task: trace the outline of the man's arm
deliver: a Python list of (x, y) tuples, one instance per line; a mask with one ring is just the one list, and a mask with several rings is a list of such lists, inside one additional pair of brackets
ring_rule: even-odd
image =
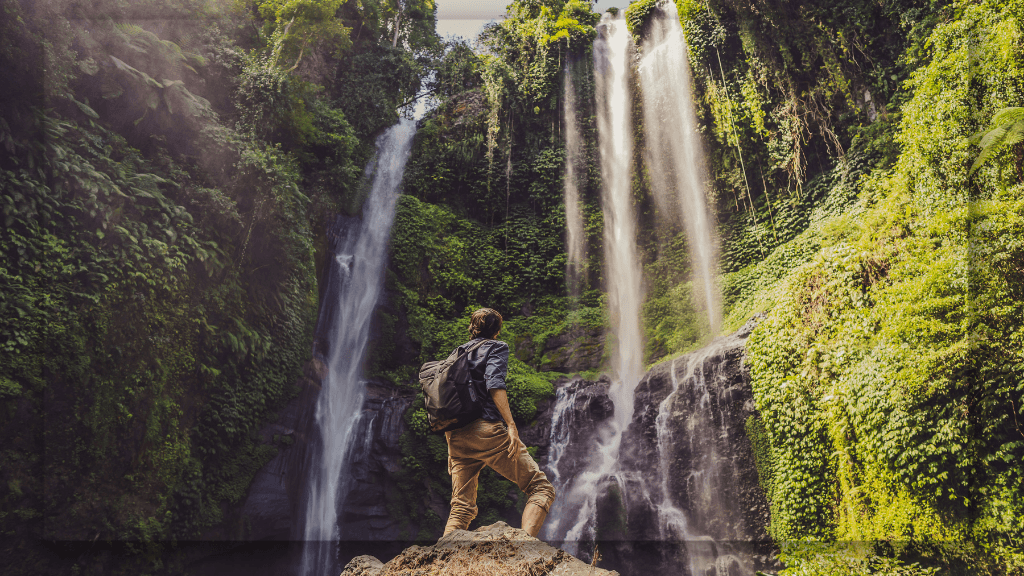
[(510, 439), (510, 444), (508, 452), (511, 459), (519, 449), (519, 442), (518, 432), (512, 416), (508, 402), (506, 389), (502, 388), (500, 389), (494, 389), (490, 390), (490, 394), (498, 410), (507, 426)]

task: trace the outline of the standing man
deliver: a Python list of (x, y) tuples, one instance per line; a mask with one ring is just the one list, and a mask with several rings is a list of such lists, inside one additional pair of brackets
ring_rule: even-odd
[(555, 496), (554, 489), (520, 440), (508, 403), (505, 380), (508, 368), (509, 346), (504, 342), (494, 340), (502, 330), (503, 318), (498, 312), (489, 308), (482, 308), (471, 315), (469, 331), (473, 338), (468, 345), (472, 345), (481, 339), (489, 340), (471, 353), (468, 360), (474, 388), (483, 405), (482, 417), (463, 427), (446, 433), (449, 457), (449, 472), (452, 478), (451, 511), (444, 532), (445, 536), (456, 529), (466, 529), (477, 514), (476, 498), (479, 474), (485, 464), (516, 484), (529, 497), (522, 515), (522, 529), (534, 537), (538, 534)]

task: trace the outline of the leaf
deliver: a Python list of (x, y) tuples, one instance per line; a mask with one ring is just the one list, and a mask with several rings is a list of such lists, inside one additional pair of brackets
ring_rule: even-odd
[(89, 57), (81, 61), (80, 61), (78, 65), (80, 70), (84, 73), (91, 76), (96, 74), (100, 68), (93, 58)]
[(117, 68), (120, 70), (127, 72), (132, 75), (137, 75), (135, 76), (142, 74), (138, 70), (119, 59), (113, 56), (109, 56)]
[(1024, 121), (1024, 107), (1009, 107), (997, 111), (992, 120), (992, 125), (1002, 125), (1011, 124)]
[(978, 132), (965, 140), (970, 144), (979, 146), (981, 151), (970, 168), (968, 174), (973, 174), (981, 165), (987, 161), (1000, 150), (1008, 146), (1012, 146), (1024, 140), (1024, 107), (1011, 107), (1001, 109), (996, 112), (988, 128)]
[(77, 105), (80, 110), (88, 116), (94, 119), (98, 119), (99, 117), (97, 113), (93, 109), (87, 105), (83, 103), (73, 99), (73, 102)]

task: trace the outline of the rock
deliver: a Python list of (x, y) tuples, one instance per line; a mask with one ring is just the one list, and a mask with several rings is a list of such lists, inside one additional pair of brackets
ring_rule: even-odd
[[(413, 400), (415, 394), (411, 389), (380, 382), (366, 382), (366, 391), (361, 416), (358, 420), (347, 468), (351, 472), (345, 487), (346, 497), (341, 529), (346, 538), (364, 540), (390, 540), (398, 537), (399, 524), (390, 515), (385, 507), (387, 490), (394, 488), (393, 474), (400, 469), (401, 452), (399, 438), (406, 429), (402, 416)], [(288, 541), (293, 539), (297, 520), (302, 511), (297, 509), (308, 481), (307, 439), (316, 435), (314, 412), (320, 379), (325, 368), (315, 358), (307, 367), (302, 393), (290, 402), (275, 420), (259, 432), (263, 442), (269, 444), (280, 438), (293, 438), (293, 444), (283, 446), (276, 457), (257, 472), (240, 511), (241, 524), (246, 527), (242, 539)]]
[(346, 469), (350, 472), (345, 486), (347, 493), (340, 516), (342, 537), (347, 540), (393, 540), (399, 537), (400, 523), (391, 516), (386, 507), (388, 489), (395, 490), (393, 475), (401, 469), (401, 448), (399, 440), (406, 429), (402, 416), (414, 399), (414, 390), (377, 382), (367, 382), (362, 415), (358, 421)]
[(542, 576), (618, 576), (617, 572), (606, 570), (586, 564), (565, 552), (550, 546), (503, 522), (498, 522), (472, 531), (458, 530), (440, 539), (436, 545), (427, 547), (411, 546), (384, 565), (371, 556), (361, 556), (354, 559), (346, 566), (340, 576), (416, 576), (429, 574), (433, 576)]
[[(322, 376), (327, 369), (319, 359), (314, 358), (305, 365), (304, 375), (296, 384), (303, 391), (285, 405), (276, 419), (263, 427), (258, 434), (262, 444), (280, 444), (278, 454), (257, 472), (250, 486), (246, 497), (239, 511), (240, 524), (245, 527), (240, 539), (286, 541), (291, 540), (295, 522), (295, 502), (305, 483), (302, 461), (308, 431), (306, 427), (307, 414), (315, 403)], [(223, 535), (215, 539), (224, 539)]]
[(373, 556), (363, 555), (355, 558), (347, 564), (342, 574), (349, 576), (377, 576), (383, 567), (383, 563)]
[(637, 574), (691, 573), (702, 576), (720, 576), (778, 568), (771, 558), (773, 546), (766, 529), (770, 520), (767, 502), (760, 485), (745, 425), (748, 419), (757, 416), (744, 360), (745, 342), (756, 323), (757, 317), (735, 333), (717, 339), (698, 351), (654, 365), (635, 387), (633, 413), (628, 428), (622, 435), (617, 468), (595, 479), (593, 459), (600, 435), (611, 436), (605, 422), (614, 408), (606, 393), (610, 384), (605, 378), (595, 384), (575, 379), (557, 389), (548, 459), (543, 464), (563, 500), (556, 500), (548, 519), (545, 535), (550, 539), (562, 537), (578, 526), (580, 506), (589, 501), (593, 532), (575, 530), (580, 540), (573, 543), (584, 560), (595, 546), (600, 549), (606, 567)]
[[(623, 540), (641, 541), (651, 539), (665, 541), (706, 538), (715, 543), (709, 550), (684, 545), (664, 553), (674, 555), (677, 566), (683, 557), (694, 558), (693, 562), (744, 562), (744, 571), (776, 568), (769, 558), (772, 544), (766, 529), (770, 521), (768, 503), (759, 484), (752, 449), (744, 427), (748, 418), (757, 416), (744, 358), (746, 340), (760, 318), (756, 317), (735, 333), (718, 339), (696, 352), (657, 364), (647, 372), (635, 390), (633, 419), (622, 439), (620, 481), (628, 515), (628, 534)], [(666, 510), (677, 511), (687, 518), (685, 532), (666, 539), (664, 535), (673, 531)], [(608, 549), (608, 558), (612, 566), (634, 564), (631, 550)]]
[(567, 481), (583, 471), (596, 448), (599, 428), (614, 414), (614, 405), (608, 393), (611, 382), (605, 377), (595, 382), (576, 377), (557, 386), (555, 401), (551, 409), (550, 426), (554, 427), (550, 432), (549, 446), (544, 458), (539, 462), (559, 492)]

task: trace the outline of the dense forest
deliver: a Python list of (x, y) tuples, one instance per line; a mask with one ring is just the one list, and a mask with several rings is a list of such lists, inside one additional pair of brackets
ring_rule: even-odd
[[(584, 0), (517, 0), (472, 43), (439, 39), (432, 0), (4, 0), (0, 52), (0, 195), (4, 220), (0, 240), (0, 527), (9, 574), (184, 574), (190, 541), (245, 538), (236, 512), (257, 470), (294, 441), (289, 435), (266, 442), (257, 434), (315, 373), (317, 315), (327, 258), (327, 225), (337, 214), (358, 215), (377, 135), (426, 101), (406, 171), (365, 370), (367, 378), (414, 391), (417, 368), (465, 341), (468, 311), (490, 305), (506, 315), (501, 339), (510, 343), (509, 397), (515, 418), (528, 427), (561, 376), (578, 373), (595, 380), (606, 368), (611, 347), (604, 267), (592, 48), (601, 16)], [(648, 365), (689, 352), (763, 314), (746, 347), (757, 414), (746, 425), (786, 574), (1024, 574), (1024, 12), (1022, 0), (676, 1), (694, 81), (693, 95), (708, 163), (707, 194), (720, 240), (724, 326), (714, 333), (693, 303), (694, 279), (684, 230), (660, 217), (652, 195), (640, 98), (636, 101), (632, 187), (644, 281), (644, 362)], [(415, 542), (438, 538), (444, 523), (423, 494), (450, 495), (445, 440), (429, 433), (421, 398), (403, 415), (402, 459), (386, 506)], [(567, 283), (564, 76), (575, 81), (584, 157), (579, 177), (586, 251), (578, 283)], [(516, 516), (515, 486), (487, 470), (481, 478), (477, 526)], [(621, 11), (641, 52), (657, 0), (635, 0)]]

